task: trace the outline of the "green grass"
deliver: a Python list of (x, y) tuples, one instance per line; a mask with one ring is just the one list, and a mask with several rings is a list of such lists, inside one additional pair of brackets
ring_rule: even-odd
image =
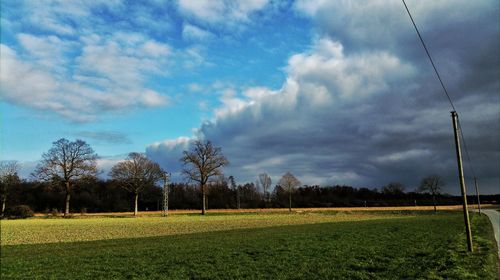
[[(29, 238), (24, 245), (11, 236), (10, 245), (1, 246), (1, 279), (227, 279), (450, 279), (495, 279), (497, 257), (492, 239), (493, 233), (486, 216), (473, 215), (473, 223), (476, 251), (471, 254), (466, 252), (462, 215), (458, 212), (449, 213), (410, 215), (382, 214), (378, 216), (372, 213), (364, 215), (342, 213), (333, 215), (326, 213), (285, 215), (281, 214), (223, 215), (202, 217), (198, 216), (182, 216), (165, 221), (158, 218), (118, 219), (52, 220), (58, 222), (49, 229), (36, 228), (44, 220), (2, 221), (2, 233), (13, 234), (20, 225), (24, 231), (34, 227), (37, 234), (41, 232), (62, 236), (66, 242), (56, 243), (39, 243), (43, 238), (24, 233)], [(94, 232), (105, 238), (117, 225), (122, 238), (92, 241), (68, 242), (78, 238), (63, 231), (72, 232), (76, 226), (85, 229), (92, 220), (97, 228)], [(171, 224), (177, 226), (184, 225), (178, 232), (163, 236), (136, 237), (136, 229), (145, 224), (146, 231), (166, 227)], [(132, 236), (124, 233), (129, 231), (126, 225), (130, 225)]]
[(287, 213), (243, 214), (223, 214), (217, 213), (204, 216), (198, 215), (173, 215), (166, 218), (160, 216), (135, 218), (131, 217), (121, 218), (109, 218), (65, 219), (61, 218), (51, 219), (1, 220), (1, 245), (10, 245), (43, 243), (85, 241), (125, 238), (134, 238), (173, 235), (238, 229), (321, 223), (361, 220), (398, 218), (401, 214), (388, 212), (378, 213), (323, 212), (316, 213), (297, 213), (291, 215)]

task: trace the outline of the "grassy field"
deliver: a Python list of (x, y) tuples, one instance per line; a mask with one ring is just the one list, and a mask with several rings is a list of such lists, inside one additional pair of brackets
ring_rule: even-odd
[[(432, 206), (391, 206), (387, 207), (333, 207), (311, 208), (294, 208), (294, 212), (300, 213), (315, 212), (372, 212), (387, 211), (391, 212), (398, 211), (430, 211), (435, 208)], [(289, 213), (289, 208), (248, 208), (246, 209), (211, 209), (206, 211), (209, 213), (227, 214), (244, 213)], [(71, 214), (73, 218), (106, 217), (127, 217), (131, 216), (132, 212), (114, 212), (110, 213), (73, 213)], [(200, 209), (191, 209), (183, 210), (169, 210), (170, 215), (185, 214), (200, 214)], [(436, 210), (462, 210), (462, 205), (439, 205)], [(140, 216), (159, 216), (163, 213), (160, 211), (146, 211), (142, 212), (138, 212)], [(484, 209), (495, 209), (499, 206), (490, 204), (483, 204), (480, 206)], [(52, 214), (36, 213), (35, 217), (50, 217)], [(469, 204), (469, 210), (477, 209), (477, 205)]]
[(492, 229), (486, 216), (473, 215), (474, 243), (477, 250), (472, 254), (466, 253), (462, 216), (460, 212), (443, 212), (436, 214), (429, 212), (307, 212), (291, 214), (275, 213), (213, 214), (203, 217), (199, 215), (176, 215), (167, 217), (61, 219), (40, 219), (1, 221), (1, 279), (221, 279), (442, 279), (495, 279), (497, 258), (494, 246)]

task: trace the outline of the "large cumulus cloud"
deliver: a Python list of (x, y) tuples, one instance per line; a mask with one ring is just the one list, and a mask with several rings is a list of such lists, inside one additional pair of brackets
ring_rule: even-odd
[[(222, 107), (215, 110), (213, 119), (202, 124), (194, 136), (208, 139), (221, 146), (231, 162), (226, 171), (242, 181), (254, 181), (259, 172), (271, 173), (275, 183), (288, 169), (306, 184), (346, 184), (376, 187), (392, 181), (401, 181), (411, 189), (417, 185), (421, 177), (431, 173), (442, 174), (448, 183), (445, 192), (457, 193), (456, 166), (449, 105), (443, 95), (404, 9), (400, 2), (372, 1), (365, 3), (318, 1), (298, 1), (296, 9), (316, 22), (318, 38), (311, 44), (310, 49), (290, 57), (286, 67), (287, 78), (281, 89), (251, 88), (241, 92), (222, 95)], [(474, 167), (485, 192), (498, 193), (500, 148), (497, 143), (500, 138), (499, 122), (500, 118), (498, 72), (500, 59), (496, 49), (499, 45), (498, 26), (492, 27), (491, 22), (497, 22), (498, 6), (492, 1), (477, 3), (461, 1), (455, 3), (412, 3), (416, 19), (430, 47), (458, 110)], [(189, 138), (181, 141), (168, 140), (150, 145), (147, 149), (148, 155), (173, 171), (180, 168), (178, 160), (183, 149), (188, 148)]]

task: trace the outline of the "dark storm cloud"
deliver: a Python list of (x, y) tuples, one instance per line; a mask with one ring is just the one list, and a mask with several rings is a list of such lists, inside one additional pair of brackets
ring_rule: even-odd
[[(305, 184), (347, 184), (358, 186), (380, 187), (392, 181), (399, 181), (407, 185), (407, 190), (413, 190), (423, 176), (434, 173), (444, 176), (448, 184), (444, 191), (457, 194), (456, 162), (449, 106), (401, 3), (397, 1), (346, 2), (342, 5), (328, 1), (318, 7), (307, 1), (296, 6), (317, 21), (319, 37), (306, 52), (291, 57), (286, 68), (288, 79), (280, 90), (261, 89), (242, 93), (240, 97), (225, 100), (226, 107), (217, 110), (215, 120), (202, 124), (198, 133), (221, 147), (232, 163), (226, 171), (243, 181), (254, 181), (258, 173), (269, 172), (275, 183), (284, 172), (291, 171)], [(426, 40), (460, 115), (461, 122), (475, 170), (485, 193), (499, 193), (500, 146), (500, 113), (498, 72), (500, 68), (499, 43), (498, 19), (499, 8), (495, 1), (474, 1), (440, 2), (421, 1), (408, 3)], [(151, 145), (147, 150), (147, 154), (160, 160), (172, 157), (178, 160), (182, 149), (187, 147), (187, 141)], [(177, 161), (163, 163), (171, 168), (178, 169)], [(465, 165), (466, 176), (471, 177), (470, 166)]]
[(155, 143), (150, 145), (146, 148), (146, 155), (152, 160), (161, 164), (165, 171), (171, 173), (171, 178), (175, 181), (183, 181), (184, 179), (181, 174), (180, 170), (181, 164), (180, 160), (183, 151), (188, 149), (191, 141), (191, 139), (185, 137), (181, 137), (174, 140), (169, 140), (162, 142)]

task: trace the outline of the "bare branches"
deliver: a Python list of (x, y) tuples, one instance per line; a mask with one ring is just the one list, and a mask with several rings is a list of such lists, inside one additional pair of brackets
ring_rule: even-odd
[(441, 176), (437, 175), (433, 174), (435, 175), (430, 175), (422, 179), (418, 190), (421, 192), (429, 192), (434, 195), (439, 194), (441, 191), (442, 187), (444, 187), (445, 183)]
[(118, 181), (121, 183), (121, 187), (135, 194), (134, 211), (134, 216), (136, 216), (138, 212), (138, 195), (146, 186), (150, 186), (163, 179), (165, 175), (165, 173), (158, 164), (150, 160), (143, 154), (134, 152), (129, 154), (126, 160), (118, 163), (113, 166), (109, 174), (113, 179)]
[(0, 177), (2, 178), (6, 176), (11, 175), (17, 174), (18, 170), (19, 172), (20, 167), (17, 161), (0, 161)]
[(36, 177), (43, 180), (50, 180), (57, 178), (65, 182), (87, 176), (95, 176), (97, 173), (97, 168), (96, 161), (98, 157), (94, 151), (86, 142), (79, 140), (72, 142), (63, 138), (53, 143), (53, 147), (47, 152), (42, 155), (42, 160), (35, 170), (33, 174)]
[(206, 196), (206, 184), (210, 177), (222, 175), (221, 167), (222, 167), (230, 163), (223, 154), (220, 147), (214, 147), (210, 141), (202, 141), (198, 140), (193, 143), (192, 151), (183, 151), (183, 156), (180, 160), (184, 163), (183, 173), (186, 177), (188, 179), (199, 183), (202, 191), (202, 214), (205, 214)]
[(272, 182), (271, 177), (266, 173), (261, 173), (263, 174), (259, 174), (259, 181), (263, 189), (264, 195), (265, 200), (268, 201), (269, 199), (269, 194), (268, 192)]
[(434, 209), (435, 213), (437, 211), (436, 202), (436, 196), (440, 193), (442, 188), (445, 184), (443, 179), (438, 175), (433, 174), (426, 177), (422, 179), (421, 183), (418, 190), (421, 192), (430, 192), (432, 196), (433, 200)]
[(287, 192), (288, 192), (289, 200), (289, 210), (291, 213), (292, 209), (292, 193), (295, 189), (296, 187), (300, 186), (301, 182), (292, 174), (288, 171), (287, 173), (283, 175), (278, 184), (282, 187), (284, 187)]
[(222, 175), (221, 168), (229, 163), (225, 156), (223, 155), (220, 147), (214, 147), (210, 141), (198, 141), (193, 142), (193, 146), (191, 151), (184, 151), (181, 160), (184, 165), (183, 174), (190, 180), (200, 183), (201, 185), (205, 185), (210, 177)]
[(66, 193), (66, 204), (65, 215), (69, 214), (69, 207), (71, 186), (71, 182), (86, 177), (93, 177), (97, 175), (97, 165), (96, 161), (98, 157), (92, 148), (85, 142), (81, 140), (77, 140), (73, 142), (63, 138), (55, 141), (47, 153), (42, 154), (42, 159), (35, 170), (32, 175), (42, 180), (51, 181), (59, 181), (64, 184)]
[(398, 182), (390, 182), (390, 183), (382, 188), (382, 192), (385, 194), (392, 195), (400, 195), (404, 193), (405, 187), (404, 185)]
[(1, 209), (0, 216), (4, 214), (7, 197), (11, 191), (15, 186), (19, 185), (21, 181), (17, 173), (18, 173), (20, 167), (17, 161), (0, 161), (0, 193)]
[[(68, 181), (73, 178), (76, 179), (84, 175), (94, 174), (97, 172), (96, 163), (97, 156), (89, 145), (83, 141), (79, 140), (71, 142), (63, 138), (53, 143), (53, 147), (46, 153), (42, 154), (42, 161), (35, 171), (35, 174), (40, 178), (46, 180), (50, 180), (55, 177), (59, 177), (64, 181)], [(79, 151), (84, 147), (86, 151)]]
[(2, 201), (4, 202), (8, 194), (12, 187), (19, 184), (21, 181), (17, 173), (18, 173), (20, 167), (17, 161), (0, 161), (0, 196)]
[(138, 153), (130, 153), (125, 161), (120, 162), (113, 166), (109, 174), (110, 177), (122, 183), (122, 187), (131, 192), (135, 193), (139, 193), (145, 186), (154, 184), (163, 178), (165, 173), (158, 164), (148, 159), (145, 155)]
[(278, 184), (287, 190), (287, 192), (293, 192), (293, 190), (297, 187), (301, 185), (301, 183), (294, 175), (289, 172), (287, 172), (287, 173), (283, 175)]

